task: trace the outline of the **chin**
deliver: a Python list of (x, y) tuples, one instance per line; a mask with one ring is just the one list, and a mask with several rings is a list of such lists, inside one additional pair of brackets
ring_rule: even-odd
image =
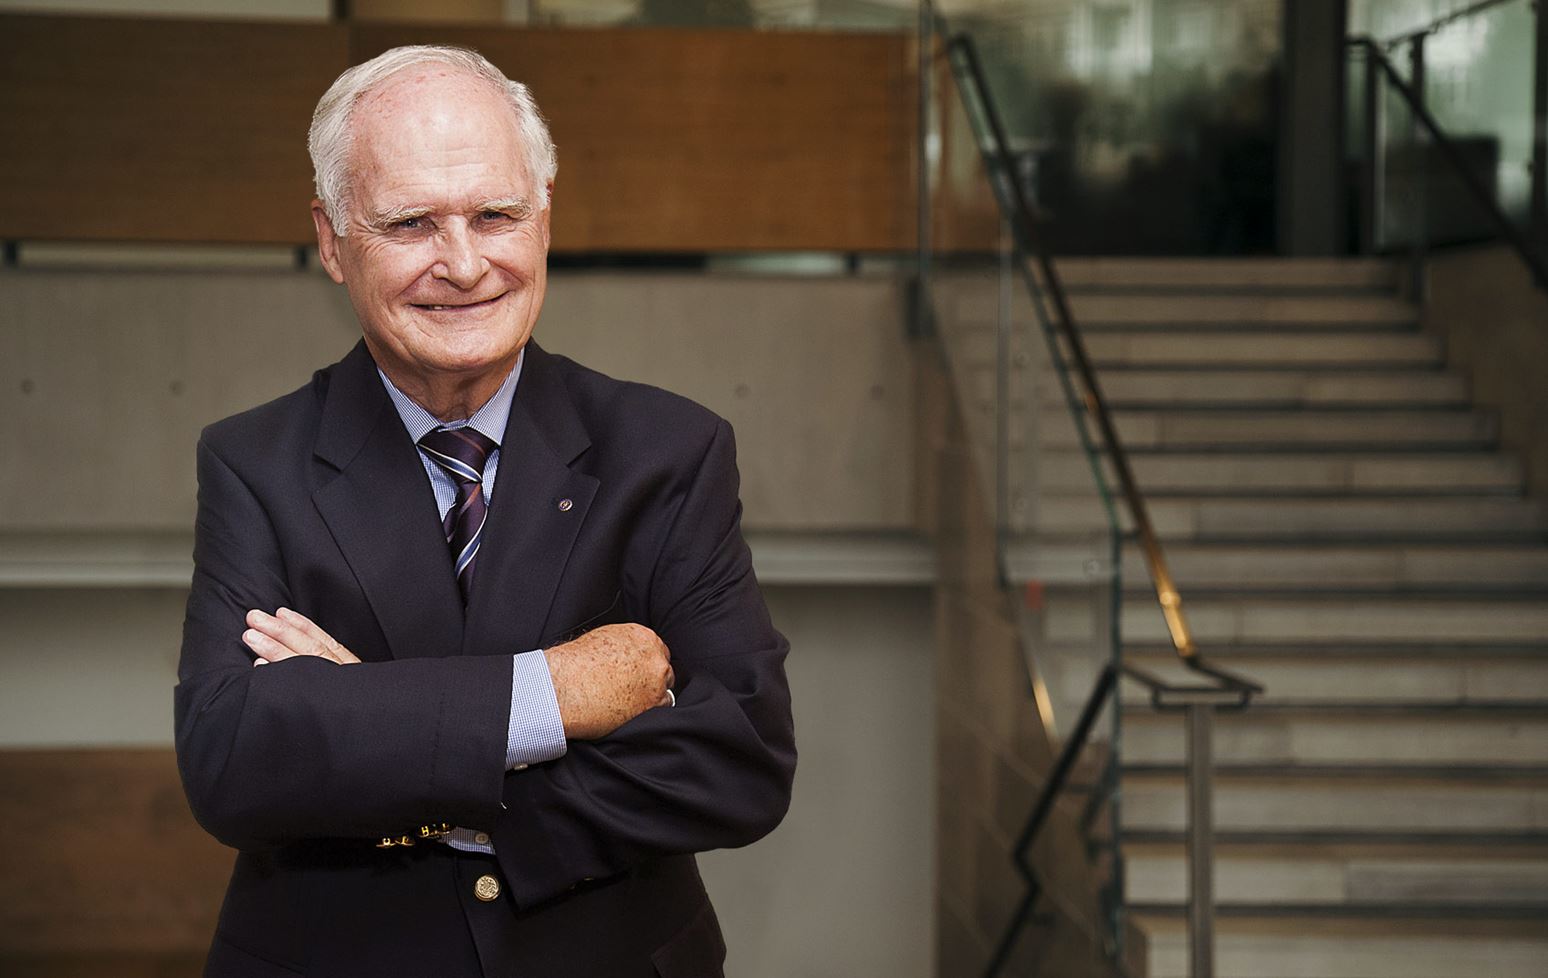
[(422, 363), (436, 371), (452, 374), (473, 375), (504, 366), (508, 368), (521, 346), (502, 343), (439, 350), (421, 359)]

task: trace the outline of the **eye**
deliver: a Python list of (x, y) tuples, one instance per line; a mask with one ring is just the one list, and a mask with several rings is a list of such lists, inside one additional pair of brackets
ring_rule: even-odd
[(418, 230), (422, 225), (423, 219), (418, 217), (410, 217), (395, 222), (390, 226), (396, 230)]
[(503, 211), (487, 211), (481, 212), (480, 219), (486, 223), (500, 223), (512, 220), (512, 216)]

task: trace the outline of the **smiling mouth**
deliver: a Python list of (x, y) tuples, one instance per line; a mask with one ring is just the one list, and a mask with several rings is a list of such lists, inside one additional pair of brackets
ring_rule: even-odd
[(454, 311), (475, 310), (488, 307), (498, 302), (505, 297), (506, 292), (489, 299), (471, 303), (429, 304), (418, 303), (412, 304), (418, 309), (430, 311)]

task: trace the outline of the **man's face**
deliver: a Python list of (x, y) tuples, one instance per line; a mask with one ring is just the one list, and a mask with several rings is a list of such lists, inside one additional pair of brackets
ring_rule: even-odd
[(542, 193), (527, 173), (513, 110), (486, 82), (438, 66), (404, 71), (364, 98), (354, 111), (347, 236), (336, 236), (317, 202), (312, 206), (323, 264), (333, 279), (346, 285), (373, 358), (401, 387), (427, 389), (446, 382), (505, 376), (530, 336), (544, 299), (550, 224)]

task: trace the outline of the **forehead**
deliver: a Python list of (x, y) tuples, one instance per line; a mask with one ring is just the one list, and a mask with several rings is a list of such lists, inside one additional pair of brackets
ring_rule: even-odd
[(525, 170), (521, 140), (513, 109), (491, 83), (441, 65), (400, 71), (363, 97), (353, 113), (350, 163), (356, 195), (365, 203), (411, 206), (531, 193)]

